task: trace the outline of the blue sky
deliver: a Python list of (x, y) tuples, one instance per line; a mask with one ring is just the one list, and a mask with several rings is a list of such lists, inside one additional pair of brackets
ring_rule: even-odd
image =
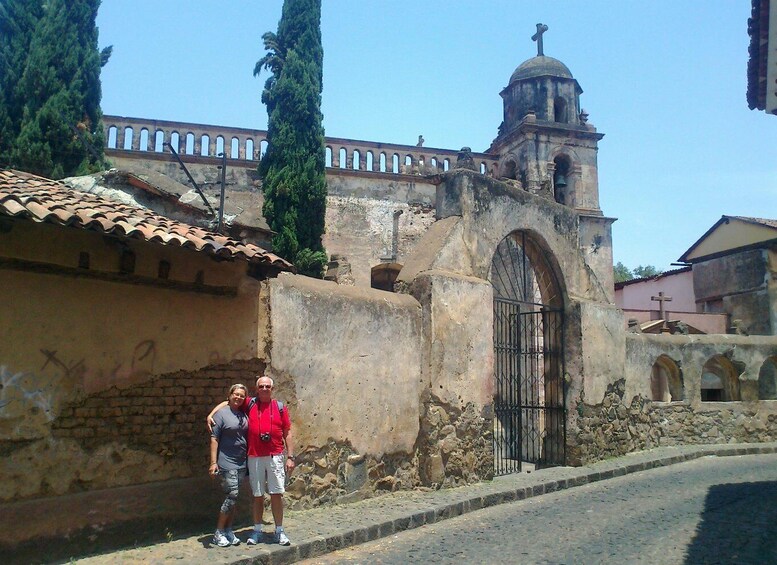
[[(327, 135), (375, 141), (413, 144), (422, 133), (428, 147), (486, 149), (495, 136), (504, 110), (499, 93), (519, 63), (537, 54), (531, 38), (537, 22), (548, 24), (544, 53), (565, 62), (584, 90), (580, 103), (604, 137), (599, 146), (600, 204), (605, 215), (618, 218), (613, 227), (614, 259), (630, 266), (652, 264), (665, 270), (723, 214), (777, 218), (777, 117), (748, 109), (745, 96), (750, 0), (586, 0), (545, 2), (517, 0), (323, 0), (324, 86), (322, 111)], [(98, 15), (101, 46), (114, 45), (113, 56), (103, 71), (103, 111), (108, 114), (264, 129), (268, 118), (259, 97), (266, 74), (258, 79), (251, 75), (256, 61), (263, 55), (261, 33), (278, 29), (282, 0), (207, 2), (203, 0), (104, 0)]]

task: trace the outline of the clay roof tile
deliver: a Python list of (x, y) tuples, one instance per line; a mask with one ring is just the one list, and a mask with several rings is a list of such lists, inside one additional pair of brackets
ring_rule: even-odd
[(268, 265), (281, 270), (293, 270), (293, 266), (281, 258), (254, 244), (246, 243), (212, 232), (158, 215), (148, 210), (104, 199), (94, 194), (74, 192), (62, 183), (15, 170), (0, 170), (0, 215), (29, 219), (33, 221), (73, 226), (81, 229), (94, 230), (114, 234), (120, 237), (135, 237), (151, 243), (192, 248), (198, 251), (224, 258)]

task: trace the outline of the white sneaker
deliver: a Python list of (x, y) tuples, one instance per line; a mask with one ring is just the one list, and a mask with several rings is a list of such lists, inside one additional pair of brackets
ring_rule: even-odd
[(214, 534), (213, 540), (213, 544), (219, 547), (226, 547), (232, 544), (230, 541), (221, 530), (216, 530)]
[(241, 543), (239, 538), (235, 535), (232, 529), (226, 529), (224, 533), (225, 537), (229, 540), (230, 544), (234, 546), (238, 545)]
[(263, 536), (263, 532), (259, 531), (253, 530), (246, 542), (249, 545), (256, 545), (259, 543)]
[(280, 545), (285, 546), (289, 546), (291, 543), (289, 539), (286, 535), (284, 531), (280, 531), (275, 533), (275, 541)]

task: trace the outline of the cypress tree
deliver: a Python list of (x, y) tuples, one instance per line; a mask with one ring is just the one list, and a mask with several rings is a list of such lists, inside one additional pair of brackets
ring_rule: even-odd
[(265, 196), (263, 213), (274, 232), (272, 251), (294, 263), (300, 273), (321, 278), (327, 257), (321, 241), (325, 225), (326, 190), (324, 135), (321, 107), (323, 53), (320, 28), (321, 0), (285, 0), (277, 33), (268, 32), (263, 35), (264, 46), (268, 53), (258, 61), (254, 70), (256, 76), (264, 67), (271, 72), (262, 94), (262, 102), (266, 104), (268, 112), (268, 149), (258, 168)]
[(20, 131), (24, 100), (19, 91), (20, 81), (25, 67), (32, 35), (43, 12), (43, 0), (4, 0), (0, 5), (0, 167), (10, 167), (11, 149)]
[[(103, 168), (103, 154), (104, 136), (102, 129), (100, 103), (101, 95), (100, 70), (110, 53), (110, 47), (101, 53), (98, 49), (98, 32), (95, 22), (101, 0), (46, 0), (44, 12), (32, 36), (25, 68), (19, 84), (19, 92), (25, 101), (19, 134), (15, 141), (11, 156), (12, 166), (55, 179), (94, 172)], [(84, 139), (92, 146), (92, 152), (84, 145)]]

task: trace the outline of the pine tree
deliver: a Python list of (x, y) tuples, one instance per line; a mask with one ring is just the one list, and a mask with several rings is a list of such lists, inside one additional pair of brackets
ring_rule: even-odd
[(321, 278), (327, 258), (321, 240), (324, 230), (326, 199), (324, 140), (321, 107), (323, 53), (320, 28), (321, 0), (285, 0), (277, 33), (266, 32), (262, 37), (267, 54), (257, 62), (253, 74), (258, 75), (263, 67), (272, 72), (265, 84), (261, 99), (268, 109), (268, 149), (258, 168), (265, 194), (264, 215), (275, 234), (273, 238), (273, 251), (294, 263), (300, 273)]
[(43, 0), (4, 0), (0, 5), (0, 167), (10, 166), (11, 149), (20, 131), (24, 101), (19, 91), (20, 82), (26, 63), (32, 35), (43, 12)]
[[(44, 12), (33, 34), (24, 72), (19, 83), (19, 91), (25, 102), (19, 135), (15, 141), (11, 156), (12, 166), (55, 179), (97, 171), (103, 167), (104, 135), (102, 129), (100, 103), (101, 95), (100, 70), (110, 53), (110, 47), (101, 53), (98, 49), (98, 32), (95, 21), (101, 0), (48, 0), (44, 6)], [(85, 146), (83, 139), (91, 145), (91, 151)]]

